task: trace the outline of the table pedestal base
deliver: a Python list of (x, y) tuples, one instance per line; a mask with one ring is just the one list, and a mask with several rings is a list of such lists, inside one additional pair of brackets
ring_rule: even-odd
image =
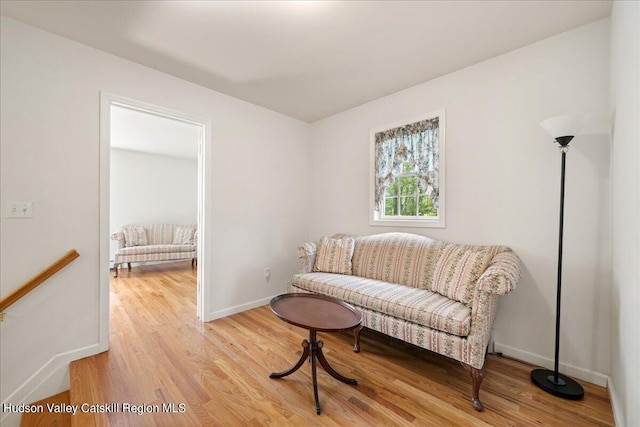
[(310, 330), (310, 337), (302, 341), (303, 352), (298, 362), (289, 369), (285, 371), (276, 373), (271, 373), (269, 378), (281, 378), (289, 375), (298, 370), (303, 364), (306, 359), (310, 357), (312, 374), (312, 379), (315, 403), (316, 413), (320, 414), (321, 410), (318, 395), (316, 367), (316, 359), (324, 369), (333, 377), (347, 384), (357, 384), (357, 380), (345, 377), (334, 370), (329, 364), (322, 351), (323, 345), (323, 341), (317, 339), (317, 334), (315, 330)]

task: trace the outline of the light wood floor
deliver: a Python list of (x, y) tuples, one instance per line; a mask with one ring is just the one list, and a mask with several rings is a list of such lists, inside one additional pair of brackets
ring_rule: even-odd
[[(71, 417), (70, 413), (54, 412), (45, 411), (42, 412), (24, 413), (21, 418), (20, 427), (69, 427), (71, 424)], [(70, 392), (68, 390), (63, 392), (38, 401), (31, 404), (37, 406), (42, 404), (45, 408), (47, 404), (59, 405), (62, 404), (66, 405), (70, 404)]]
[(72, 364), (72, 403), (120, 403), (159, 405), (165, 403), (184, 404), (187, 412), (138, 414), (118, 412), (87, 418), (74, 417), (75, 425), (188, 426), (306, 426), (395, 426), (570, 426), (614, 425), (607, 389), (582, 382), (586, 393), (583, 401), (566, 401), (551, 396), (530, 383), (530, 365), (490, 354), (487, 363), (487, 372), (480, 395), (486, 409), (483, 413), (475, 412), (469, 401), (471, 383), (467, 373), (457, 362), (365, 330), (360, 354), (351, 352), (352, 335), (347, 333), (320, 333), (327, 359), (339, 373), (358, 379), (358, 385), (351, 386), (337, 381), (319, 368), (319, 391), (322, 414), (317, 416), (314, 409), (310, 370), (306, 366), (284, 379), (269, 379), (269, 372), (285, 370), (298, 360), (302, 348), (299, 342), (308, 335), (306, 331), (280, 321), (265, 306), (203, 324), (196, 319), (195, 275), (190, 262), (133, 268), (131, 274), (124, 270), (111, 283), (111, 351)]

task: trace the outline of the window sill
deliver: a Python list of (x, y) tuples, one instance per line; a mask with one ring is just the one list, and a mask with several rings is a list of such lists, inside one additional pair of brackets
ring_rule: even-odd
[(434, 228), (445, 228), (445, 223), (444, 218), (424, 219), (408, 219), (404, 218), (400, 219), (388, 219), (390, 218), (378, 219), (372, 218), (369, 222), (371, 226), (402, 227)]

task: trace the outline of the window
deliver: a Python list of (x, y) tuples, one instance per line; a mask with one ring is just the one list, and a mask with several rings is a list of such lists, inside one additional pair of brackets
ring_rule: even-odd
[(378, 225), (436, 227), (444, 227), (444, 110), (372, 130), (371, 135), (372, 168), (371, 179), (371, 225)]

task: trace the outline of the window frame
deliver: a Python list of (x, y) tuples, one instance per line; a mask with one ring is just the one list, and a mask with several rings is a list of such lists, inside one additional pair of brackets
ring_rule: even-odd
[[(370, 173), (369, 184), (370, 188), (369, 205), (369, 224), (373, 226), (408, 227), (439, 228), (445, 228), (445, 192), (445, 168), (446, 164), (445, 157), (445, 110), (442, 109), (418, 116), (405, 119), (389, 124), (370, 129)], [(376, 170), (376, 154), (375, 137), (377, 133), (387, 131), (391, 129), (408, 125), (420, 121), (432, 119), (438, 117), (438, 140), (439, 160), (438, 183), (439, 192), (438, 211), (438, 215), (433, 217), (407, 216), (385, 216), (383, 212), (377, 212), (375, 202), (376, 180), (375, 172)], [(396, 196), (400, 199), (400, 194)], [(415, 174), (408, 174), (415, 176)]]

